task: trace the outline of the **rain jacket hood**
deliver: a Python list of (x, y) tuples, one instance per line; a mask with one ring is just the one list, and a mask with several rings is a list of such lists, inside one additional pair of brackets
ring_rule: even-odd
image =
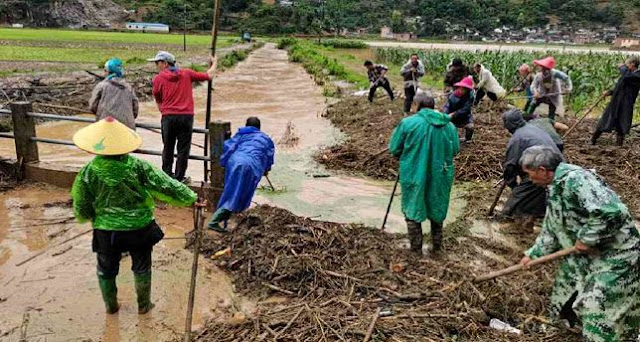
[(517, 109), (511, 109), (504, 113), (503, 116), (504, 127), (513, 135), (517, 129), (525, 126), (526, 122), (523, 117), (523, 113)]
[(75, 180), (71, 191), (74, 213), (79, 222), (92, 221), (94, 229), (114, 231), (131, 231), (144, 228), (154, 220), (154, 198), (178, 206), (190, 206), (196, 201), (196, 194), (185, 185), (173, 179), (147, 162), (128, 155), (114, 157), (108, 157), (98, 156), (82, 168)]
[(390, 153), (400, 159), (400, 182), (402, 189), (402, 210), (406, 218), (411, 221), (422, 222), (428, 219), (441, 224), (446, 217), (448, 209), (454, 174), (453, 160), (455, 155), (459, 153), (459, 142), (456, 128), (450, 121), (449, 116), (431, 109), (422, 109), (416, 114), (402, 120), (394, 131), (389, 144)]

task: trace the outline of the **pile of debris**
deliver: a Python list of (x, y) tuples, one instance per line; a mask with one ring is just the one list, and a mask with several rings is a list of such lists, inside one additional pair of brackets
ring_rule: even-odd
[[(402, 247), (400, 237), (362, 226), (320, 222), (298, 217), (284, 210), (266, 206), (261, 206), (239, 216), (237, 226), (231, 234), (204, 236), (202, 251), (206, 256), (214, 256), (216, 264), (232, 273), (236, 290), (261, 300), (273, 295), (288, 297), (287, 301), (262, 301), (257, 312), (232, 322), (211, 321), (196, 336), (196, 341), (241, 341), (271, 339), (289, 341), (360, 341), (364, 340), (413, 341), (445, 340), (468, 341), (580, 341), (579, 335), (554, 327), (543, 316), (552, 282), (554, 264), (494, 281), (473, 284), (474, 275), (508, 266), (520, 259), (524, 245), (470, 236), (449, 241), (442, 256), (419, 260)], [(492, 317), (514, 325), (525, 332), (522, 336), (496, 331), (488, 326)], [(531, 243), (533, 236), (527, 235), (523, 242)], [(217, 253), (229, 249), (230, 253)]]
[(0, 192), (2, 192), (13, 189), (17, 186), (17, 179), (15, 169), (15, 167), (3, 160), (0, 160)]
[[(397, 174), (397, 161), (385, 150), (393, 130), (402, 117), (401, 104), (386, 102), (372, 106), (365, 99), (352, 97), (343, 100), (329, 107), (325, 115), (335, 125), (348, 135), (348, 139), (339, 145), (330, 147), (317, 154), (315, 159), (329, 168), (362, 174), (379, 179), (394, 180)], [(640, 142), (640, 138), (634, 132), (628, 138), (623, 149), (613, 146), (613, 139), (601, 138), (598, 146), (590, 146), (589, 141), (593, 128), (596, 124), (594, 119), (586, 119), (565, 139), (565, 154), (568, 161), (586, 168), (595, 169), (623, 199), (633, 212), (640, 213), (640, 198), (635, 194), (640, 193), (640, 152), (630, 147)], [(502, 176), (504, 155), (510, 136), (503, 126), (501, 115), (507, 109), (506, 104), (488, 105), (482, 103), (474, 115), (475, 131), (473, 144), (464, 145), (455, 160), (456, 170), (456, 182), (497, 182)], [(574, 117), (566, 117), (564, 122), (571, 126), (579, 120)], [(491, 203), (491, 192), (484, 192), (490, 197), (482, 198), (478, 203)]]
[[(78, 115), (80, 111), (87, 112), (92, 90), (100, 79), (85, 72), (75, 72), (64, 76), (49, 74), (34, 76), (17, 76), (0, 79), (0, 108), (12, 102), (23, 101), (28, 101), (32, 103), (35, 111), (62, 115)], [(140, 69), (127, 72), (127, 80), (134, 88), (140, 101), (151, 99), (152, 88), (151, 80), (154, 73)]]

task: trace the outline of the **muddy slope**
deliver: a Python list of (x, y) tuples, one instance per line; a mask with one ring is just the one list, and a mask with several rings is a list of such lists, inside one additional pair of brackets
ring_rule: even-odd
[[(506, 237), (495, 231), (490, 238), (478, 235), (455, 238), (450, 235), (446, 240), (446, 252), (439, 257), (420, 260), (401, 247), (400, 237), (365, 227), (316, 221), (295, 216), (284, 210), (262, 205), (239, 217), (237, 226), (231, 235), (207, 235), (202, 250), (207, 257), (228, 248), (228, 252), (214, 260), (233, 276), (236, 289), (259, 299), (259, 310), (250, 316), (235, 315), (230, 323), (214, 321), (198, 333), (197, 341), (245, 341), (276, 336), (285, 341), (318, 341), (322, 335), (325, 341), (362, 341), (374, 316), (380, 310), (381, 314), (370, 340), (401, 341), (453, 340), (460, 341), (538, 341), (546, 339), (556, 341), (580, 341), (575, 334), (542, 325), (536, 317), (544, 312), (552, 282), (553, 264), (533, 271), (475, 285), (470, 282), (474, 276), (507, 266), (521, 257), (523, 248), (532, 242), (534, 235), (509, 230)], [(487, 326), (490, 318), (497, 318), (517, 326), (526, 332), (523, 336), (497, 332)]]
[[(316, 160), (331, 169), (342, 170), (353, 173), (362, 173), (371, 177), (386, 179), (395, 179), (397, 164), (394, 158), (387, 153), (379, 153), (386, 148), (393, 129), (402, 118), (401, 103), (391, 104), (387, 101), (382, 101), (374, 106), (369, 105), (365, 99), (351, 97), (329, 107), (325, 114), (330, 121), (347, 134), (349, 139), (342, 144), (325, 149), (316, 155)], [(632, 147), (640, 143), (640, 139), (635, 133), (629, 136), (623, 148), (613, 147), (613, 137), (605, 135), (600, 140), (598, 146), (590, 146), (589, 141), (595, 121), (588, 118), (568, 136), (565, 142), (565, 154), (569, 162), (595, 170), (616, 190), (633, 212), (640, 213), (640, 199), (637, 195), (640, 191), (640, 152)], [(474, 115), (476, 127), (473, 144), (464, 146), (460, 154), (456, 159), (456, 182), (470, 182), (484, 181), (497, 182), (502, 174), (502, 164), (509, 135), (502, 125), (501, 113), (507, 108), (501, 107), (491, 108), (483, 104)], [(492, 191), (488, 191), (480, 200), (483, 210), (487, 210), (491, 202)], [(576, 118), (567, 118), (567, 124), (571, 126), (576, 122)]]

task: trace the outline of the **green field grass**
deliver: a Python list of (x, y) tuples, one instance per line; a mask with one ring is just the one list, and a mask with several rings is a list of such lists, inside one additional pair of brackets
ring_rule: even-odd
[[(134, 44), (158, 44), (179, 45), (183, 45), (183, 36), (179, 34), (171, 34), (124, 32), (90, 31), (70, 30), (48, 29), (22, 29), (0, 28), (0, 40), (29, 41), (66, 42), (80, 42)], [(205, 47), (211, 45), (211, 37), (207, 35), (192, 35), (187, 35), (187, 44), (192, 45)], [(218, 47), (230, 46), (237, 37), (233, 36), (222, 36), (218, 38)]]

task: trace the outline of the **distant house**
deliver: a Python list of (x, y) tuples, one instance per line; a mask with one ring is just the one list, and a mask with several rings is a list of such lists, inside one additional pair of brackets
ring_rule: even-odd
[(23, 24), (19, 24), (15, 23), (17, 24), (12, 24), (12, 28), (24, 28), (24, 25)]
[(394, 35), (392, 29), (389, 27), (385, 26), (381, 28), (381, 38), (390, 39), (394, 39)]
[(394, 39), (402, 41), (409, 41), (417, 39), (417, 35), (412, 32), (407, 32), (409, 33), (394, 33)]
[(615, 47), (620, 48), (630, 48), (639, 47), (640, 45), (640, 38), (632, 38), (626, 37), (628, 38), (619, 38), (615, 39), (614, 44)]
[(576, 44), (590, 44), (595, 42), (595, 37), (594, 35), (587, 32), (580, 32), (576, 34), (575, 34), (573, 38), (573, 42)]
[(130, 22), (125, 24), (128, 30), (140, 31), (145, 32), (155, 32), (168, 33), (170, 30), (169, 26), (165, 24), (155, 23), (140, 23)]
[(381, 38), (388, 39), (394, 39), (404, 41), (408, 41), (417, 39), (417, 35), (412, 32), (402, 33), (394, 33), (390, 27), (385, 26), (381, 28)]

